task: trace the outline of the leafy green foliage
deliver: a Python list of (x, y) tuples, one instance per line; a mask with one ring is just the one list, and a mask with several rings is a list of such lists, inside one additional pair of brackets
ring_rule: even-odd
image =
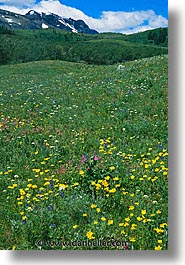
[(70, 33), (57, 30), (35, 30), (15, 31), (14, 35), (1, 34), (0, 37), (2, 53), (6, 54), (7, 60), (1, 60), (1, 64), (8, 63), (14, 63), (45, 60), (62, 60), (74, 62), (85, 62), (89, 64), (94, 64), (99, 65), (103, 64), (107, 65), (125, 61), (129, 61), (137, 59), (155, 56), (165, 54), (167, 54), (168, 51), (166, 47), (161, 47), (154, 45), (149, 45), (143, 44), (137, 34), (131, 35), (125, 38), (125, 35), (117, 34), (98, 34), (90, 35)]

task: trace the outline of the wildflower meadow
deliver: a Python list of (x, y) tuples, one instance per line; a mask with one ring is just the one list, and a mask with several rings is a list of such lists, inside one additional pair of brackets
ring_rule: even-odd
[(168, 246), (168, 96), (168, 83), (167, 75), (168, 59), (167, 54), (150, 58), (137, 60), (124, 63), (124, 70), (117, 70), (118, 65), (100, 66), (59, 61), (50, 61), (32, 62), (14, 65), (5, 65), (0, 67), (0, 226), (0, 249), (13, 250), (98, 250), (166, 250)]

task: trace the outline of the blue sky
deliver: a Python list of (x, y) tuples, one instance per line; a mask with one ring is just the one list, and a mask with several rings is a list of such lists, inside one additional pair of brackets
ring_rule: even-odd
[(69, 5), (76, 8), (80, 9), (85, 13), (90, 16), (97, 18), (101, 15), (102, 11), (129, 11), (146, 10), (150, 9), (154, 10), (156, 14), (161, 15), (167, 18), (168, 16), (168, 0), (161, 0), (163, 1), (157, 0), (94, 0), (90, 1), (84, 0), (62, 0), (61, 2), (66, 5)]
[(64, 17), (70, 17), (74, 19), (83, 19), (90, 27), (99, 31), (100, 32), (119, 32), (127, 34), (161, 27), (168, 27), (168, 1), (166, 0), (93, 0), (22, 0), (6, 0), (2, 1), (0, 0), (0, 8), (12, 11), (17, 13), (24, 14), (31, 9), (33, 9), (38, 12), (54, 13)]

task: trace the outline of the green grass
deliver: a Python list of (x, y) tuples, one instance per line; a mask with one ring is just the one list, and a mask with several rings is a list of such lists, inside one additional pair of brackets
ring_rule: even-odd
[[(107, 66), (97, 66), (57, 61), (46, 61), (4, 66), (0, 66), (0, 185), (1, 189), (0, 208), (0, 249), (22, 249), (26, 250), (37, 249), (121, 249), (142, 250), (167, 249), (168, 236), (167, 232), (168, 210), (168, 163), (167, 140), (168, 133), (167, 122), (167, 55), (125, 63), (125, 71), (117, 71), (117, 65)], [(62, 246), (61, 242), (105, 240), (109, 241), (113, 239), (124, 243), (124, 247), (118, 246), (95, 246)], [(36, 244), (39, 239), (44, 243), (41, 247)]]

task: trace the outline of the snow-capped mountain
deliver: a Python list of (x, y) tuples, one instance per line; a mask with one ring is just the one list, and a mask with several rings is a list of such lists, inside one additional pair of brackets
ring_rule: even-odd
[(23, 15), (18, 14), (8, 11), (0, 9), (0, 26), (3, 26), (9, 29), (46, 29), (48, 28), (65, 30), (69, 32), (80, 33), (95, 34), (99, 33), (96, 30), (90, 29), (86, 23), (82, 20), (75, 20), (71, 18), (65, 18), (52, 13), (47, 14), (45, 13), (39, 13), (33, 10), (30, 10), (27, 14)]

